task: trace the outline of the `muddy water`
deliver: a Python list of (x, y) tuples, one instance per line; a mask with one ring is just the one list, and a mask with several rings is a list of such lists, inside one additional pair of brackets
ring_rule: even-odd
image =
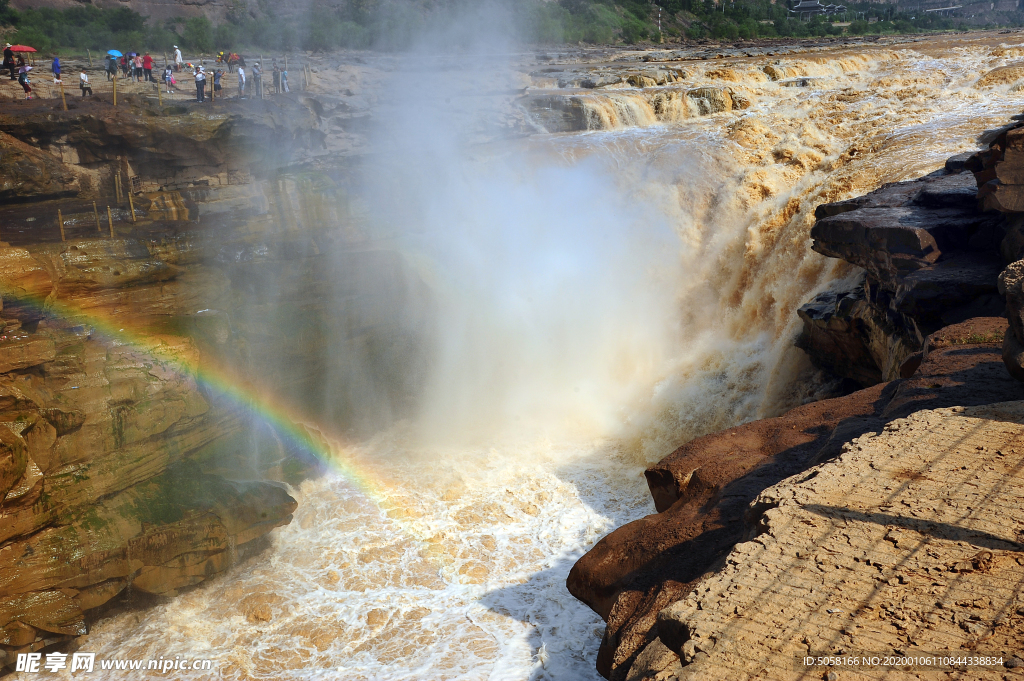
[[(886, 181), (911, 178), (938, 168), (948, 155), (976, 147), (975, 137), (1020, 110), (1021, 96), (1007, 83), (980, 89), (973, 86), (979, 75), (1024, 56), (1024, 48), (986, 40), (782, 58), (776, 68), (788, 78), (807, 77), (808, 87), (788, 87), (766, 77), (763, 59), (688, 65), (692, 85), (732, 86), (752, 102), (748, 109), (716, 114), (659, 116), (649, 105), (652, 93), (628, 91), (591, 95), (596, 109), (615, 96), (632, 104), (592, 114), (597, 131), (539, 136), (477, 150), (448, 200), (454, 221), (484, 212), (478, 229), (455, 232), (461, 242), (487, 249), (494, 239), (511, 254), (501, 216), (510, 212), (525, 245), (543, 249), (526, 275), (515, 257), (488, 260), (504, 275), (488, 279), (472, 269), (475, 291), (443, 285), (446, 276), (463, 265), (425, 258), (436, 277), (450, 342), (432, 386), (439, 400), (464, 405), (458, 414), (424, 410), (428, 422), (403, 423), (367, 442), (333, 444), (348, 472), (305, 482), (294, 492), (300, 505), (293, 524), (274, 532), (272, 549), (257, 561), (152, 610), (119, 615), (96, 625), (85, 648), (102, 656), (212, 658), (219, 677), (235, 679), (597, 679), (594, 662), (602, 630), (600, 619), (566, 593), (563, 582), (573, 561), (608, 530), (654, 511), (642, 480), (642, 467), (697, 434), (780, 411), (814, 395), (822, 384), (791, 343), (798, 329), (795, 308), (851, 271), (810, 252), (808, 234), (814, 205), (862, 193)], [(479, 386), (479, 372), (458, 370), (477, 361), (475, 349), (497, 338), (517, 341), (499, 348), (511, 358), (523, 347), (524, 365), (511, 359)], [(487, 426), (460, 444), (445, 443), (430, 427), (447, 418), (454, 428), (480, 422)], [(561, 273), (546, 300), (518, 299), (501, 282), (540, 287), (551, 272)], [(589, 262), (566, 268), (565, 244), (583, 244), (609, 233), (611, 246), (587, 250)], [(603, 276), (640, 297), (634, 306), (600, 285)], [(556, 210), (558, 215), (534, 235), (528, 222)], [(406, 247), (422, 263), (429, 250)], [(568, 314), (574, 323), (567, 330), (555, 322)], [(494, 208), (510, 192), (517, 200)], [(471, 206), (454, 197), (474, 196)]]

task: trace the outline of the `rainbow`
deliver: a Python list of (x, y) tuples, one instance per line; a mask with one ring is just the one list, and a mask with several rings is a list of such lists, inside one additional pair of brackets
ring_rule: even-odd
[(236, 406), (271, 426), (278, 434), (323, 465), (334, 474), (342, 477), (362, 495), (387, 514), (388, 518), (407, 536), (418, 541), (432, 543), (436, 541), (415, 525), (416, 515), (390, 501), (393, 487), (379, 474), (360, 462), (354, 447), (345, 444), (344, 439), (330, 432), (282, 400), (267, 386), (261, 385), (231, 368), (196, 354), (194, 358), (182, 356), (158, 336), (124, 328), (124, 322), (51, 297), (43, 298), (0, 281), (0, 297), (22, 307), (31, 309), (45, 318), (60, 324), (84, 325), (109, 342), (125, 345), (184, 376), (191, 378), (199, 385), (229, 400)]

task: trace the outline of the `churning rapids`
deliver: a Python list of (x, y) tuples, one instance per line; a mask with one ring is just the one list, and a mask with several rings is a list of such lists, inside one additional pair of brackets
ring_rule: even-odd
[[(763, 70), (774, 58), (685, 62), (686, 83), (578, 92), (592, 130), (466, 145), (447, 107), (472, 107), (472, 97), (436, 96), (447, 85), (421, 81), (380, 106), (387, 133), (366, 164), (367, 221), (392, 228), (391, 242), (410, 272), (426, 283), (432, 299), (416, 310), (433, 328), (417, 417), (400, 420), (363, 442), (343, 441), (318, 424), (344, 465), (291, 491), (300, 504), (292, 524), (275, 531), (270, 550), (217, 579), (152, 609), (115, 615), (94, 626), (87, 649), (105, 658), (212, 658), (218, 677), (233, 679), (597, 679), (593, 664), (603, 628), (600, 619), (566, 592), (564, 581), (572, 563), (610, 529), (654, 511), (641, 470), (693, 436), (779, 412), (815, 396), (822, 384), (793, 343), (798, 327), (797, 307), (851, 271), (810, 251), (813, 206), (935, 170), (951, 154), (976, 148), (978, 134), (1019, 111), (1021, 95), (1007, 82), (978, 87), (981, 74), (1024, 57), (1024, 45), (1000, 43), (1014, 36), (988, 36), (803, 54), (780, 59), (785, 74), (806, 78), (798, 88), (768, 79)], [(750, 107), (708, 115), (684, 106), (668, 116), (653, 109), (652, 96), (684, 87), (728, 86), (750, 101)]]

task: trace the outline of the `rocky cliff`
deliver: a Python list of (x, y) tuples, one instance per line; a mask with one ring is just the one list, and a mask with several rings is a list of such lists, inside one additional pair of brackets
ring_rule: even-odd
[[(225, 103), (206, 110), (159, 106), (142, 100), (119, 103), (77, 102), (70, 112), (54, 109), (54, 101), (30, 103), (0, 117), (0, 415), (0, 665), (9, 664), (16, 653), (65, 644), (86, 633), (89, 612), (138, 595), (168, 596), (222, 572), (264, 545), (267, 532), (289, 521), (297, 505), (280, 482), (295, 481), (311, 467), (309, 454), (263, 425), (260, 391), (268, 386), (299, 414), (328, 413), (334, 423), (357, 429), (366, 425), (351, 407), (358, 394), (400, 405), (412, 370), (385, 347), (379, 348), (376, 374), (355, 373), (351, 352), (365, 352), (379, 333), (400, 346), (403, 331), (383, 327), (358, 300), (355, 290), (386, 296), (395, 288), (416, 285), (400, 278), (395, 255), (357, 231), (340, 180), (348, 170), (330, 132), (324, 104), (304, 95), (241, 106)], [(326, 401), (323, 372), (348, 380)], [(353, 307), (340, 316), (324, 302), (339, 292)], [(328, 152), (334, 159), (329, 167), (317, 159)], [(375, 414), (373, 403), (358, 414)]]
[[(607, 621), (597, 669), (609, 679), (744, 678), (770, 670), (769, 678), (803, 678), (818, 671), (793, 667), (797, 655), (835, 654), (866, 646), (889, 652), (941, 645), (943, 650), (976, 650), (981, 640), (1009, 661), (1022, 654), (1015, 622), (955, 612), (949, 626), (935, 624), (949, 615), (908, 605), (919, 597), (906, 588), (909, 566), (899, 555), (887, 560), (849, 556), (849, 566), (814, 527), (868, 523), (834, 539), (869, 553), (885, 541), (859, 540), (891, 526), (911, 533), (891, 545), (912, 553), (912, 536), (926, 542), (927, 528), (946, 527), (936, 503), (969, 504), (972, 518), (996, 512), (990, 502), (954, 501), (962, 488), (917, 486), (905, 512), (918, 520), (908, 523), (878, 513), (892, 513), (895, 479), (929, 480), (946, 433), (962, 428), (957, 419), (991, 418), (991, 410), (964, 412), (962, 408), (1024, 399), (1022, 362), (1024, 342), (1020, 216), (1014, 197), (1022, 170), (1016, 152), (1019, 124), (995, 132), (986, 151), (950, 158), (943, 169), (916, 181), (886, 185), (869, 195), (817, 207), (812, 232), (814, 250), (860, 267), (858, 280), (821, 295), (798, 311), (805, 325), (797, 343), (816, 365), (860, 389), (848, 395), (802, 406), (778, 418), (757, 421), (691, 441), (646, 471), (658, 513), (622, 527), (601, 540), (572, 570), (566, 586)], [(927, 554), (939, 562), (915, 567), (919, 576), (932, 569), (972, 575), (962, 599), (974, 588), (991, 595), (987, 604), (997, 611), (1014, 598), (1006, 582), (981, 577), (989, 568), (948, 568), (967, 559), (961, 533), (981, 531), (954, 523), (933, 534), (943, 547)], [(993, 531), (979, 559), (986, 565), (1007, 554), (1011, 574), (1021, 538)], [(814, 573), (814, 584), (842, 577), (843, 591), (798, 588), (795, 573)], [(977, 451), (1010, 447), (1020, 426), (1008, 425)], [(936, 434), (914, 445), (922, 456), (902, 460), (898, 451), (917, 436), (903, 434), (931, 428)], [(1013, 465), (994, 470), (991, 484), (1000, 489), (1018, 475)], [(966, 445), (957, 449), (967, 471), (983, 464)], [(838, 503), (855, 478), (861, 505)], [(855, 443), (865, 442), (895, 461), (883, 465)], [(881, 624), (898, 634), (869, 637)], [(913, 632), (923, 627), (937, 631), (935, 640)], [(1018, 401), (998, 413), (1019, 414)], [(861, 577), (855, 565), (877, 566)], [(842, 617), (814, 614), (827, 607)], [(887, 580), (884, 600), (875, 582)], [(794, 491), (814, 487), (813, 498)], [(795, 506), (778, 501), (800, 497)]]

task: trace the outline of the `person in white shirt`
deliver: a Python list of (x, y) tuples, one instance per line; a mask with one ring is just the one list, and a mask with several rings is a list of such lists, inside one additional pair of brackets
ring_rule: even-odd
[(87, 94), (92, 97), (93, 93), (91, 87), (89, 83), (89, 78), (84, 67), (80, 74), (80, 87), (82, 91), (82, 95), (84, 98)]
[(240, 64), (238, 70), (238, 76), (239, 98), (240, 99), (244, 98), (245, 94), (245, 89), (246, 81), (244, 69)]
[(174, 51), (175, 71), (180, 72), (183, 59), (181, 52), (177, 45), (174, 45)]
[(204, 70), (201, 66), (197, 68), (195, 75), (195, 80), (197, 91), (197, 102), (205, 102), (205, 95), (206, 75)]

